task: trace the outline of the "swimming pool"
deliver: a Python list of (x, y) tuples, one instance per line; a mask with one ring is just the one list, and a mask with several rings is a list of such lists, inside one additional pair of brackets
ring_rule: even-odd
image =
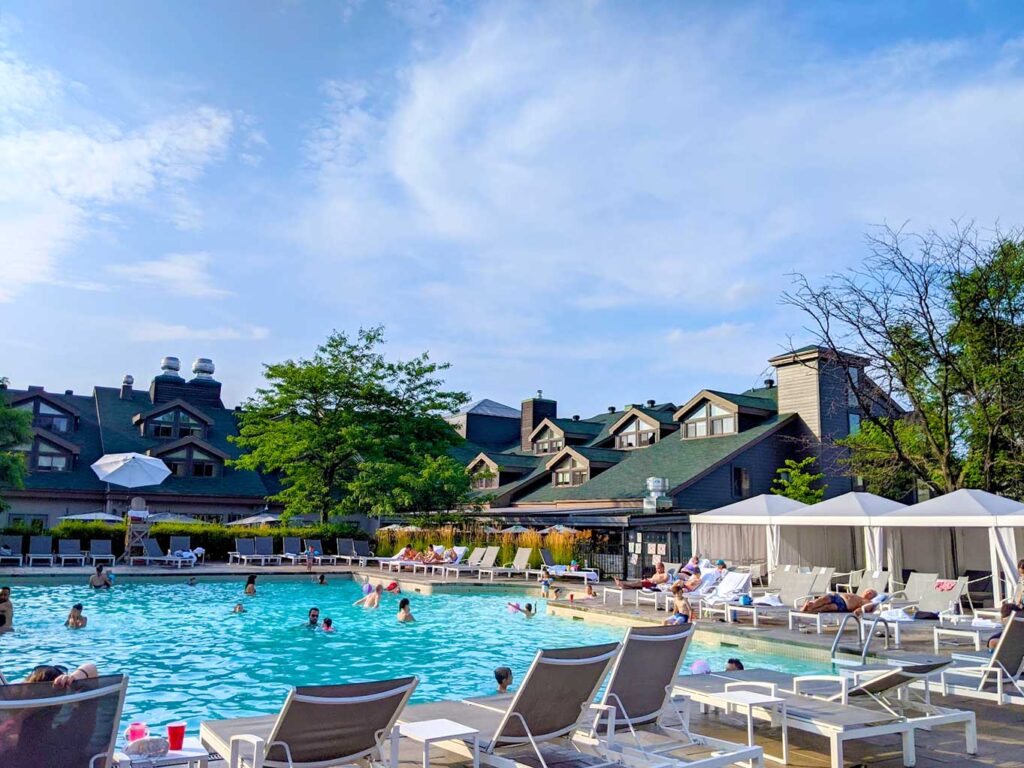
[[(291, 685), (332, 683), (416, 674), (421, 679), (412, 701), (428, 701), (494, 692), (493, 668), (502, 665), (511, 667), (518, 685), (538, 648), (589, 644), (621, 639), (626, 629), (544, 615), (529, 619), (506, 609), (508, 601), (529, 602), (534, 598), (500, 591), (429, 595), (409, 594), (416, 624), (399, 624), (395, 619), (398, 597), (386, 594), (378, 612), (351, 606), (361, 595), (361, 585), (340, 577), (321, 587), (305, 577), (260, 577), (257, 596), (243, 596), (243, 579), (203, 579), (189, 587), (186, 575), (148, 580), (120, 580), (111, 591), (95, 591), (82, 584), (14, 583), (15, 633), (0, 634), (0, 669), (11, 681), (23, 678), (37, 663), (73, 665), (93, 660), (102, 672), (126, 672), (130, 679), (123, 721), (142, 720), (153, 726), (183, 718), (193, 733), (200, 720), (277, 712)], [(793, 658), (769, 656), (692, 644), (686, 662), (707, 658), (713, 669), (723, 668), (727, 657), (740, 655), (746, 664), (796, 672), (820, 671), (824, 668)], [(304, 628), (309, 607), (334, 620), (337, 631), (331, 634)], [(89, 626), (76, 632), (62, 627), (69, 606), (81, 601)], [(246, 613), (232, 614), (232, 608), (241, 601)]]

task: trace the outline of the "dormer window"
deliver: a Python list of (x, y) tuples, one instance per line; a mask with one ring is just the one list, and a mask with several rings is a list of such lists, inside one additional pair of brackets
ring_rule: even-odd
[(29, 470), (35, 472), (64, 472), (73, 470), (75, 456), (79, 450), (78, 446), (56, 437), (51, 440), (47, 439), (39, 428), (35, 428), (36, 436), (32, 442), (18, 446), (14, 449), (25, 453), (26, 463)]
[(187, 446), (178, 450), (167, 453), (161, 456), (173, 475), (177, 477), (215, 477), (219, 475), (223, 462), (218, 458), (207, 453), (193, 446)]
[(189, 437), (203, 439), (207, 437), (208, 422), (204, 422), (199, 416), (181, 408), (174, 408), (149, 416), (140, 415), (135, 417), (137, 423), (141, 421), (141, 431), (144, 436), (160, 439), (177, 439)]
[(735, 414), (712, 402), (705, 402), (689, 413), (683, 420), (682, 438), (697, 438), (736, 433), (736, 421)]
[(32, 425), (56, 433), (67, 433), (74, 430), (74, 416), (53, 406), (39, 398), (36, 398), (16, 405), (17, 409), (32, 413)]
[(623, 427), (617, 431), (615, 438), (615, 448), (622, 450), (628, 450), (655, 444), (658, 440), (659, 430), (655, 428), (638, 418), (633, 418)]
[(555, 467), (552, 475), (554, 487), (569, 487), (578, 486), (586, 483), (589, 478), (589, 469), (587, 465), (575, 457), (570, 455)]
[(535, 454), (551, 454), (556, 453), (562, 449), (565, 444), (564, 437), (557, 434), (549, 428), (544, 428), (541, 432), (537, 434), (533, 443), (533, 449)]

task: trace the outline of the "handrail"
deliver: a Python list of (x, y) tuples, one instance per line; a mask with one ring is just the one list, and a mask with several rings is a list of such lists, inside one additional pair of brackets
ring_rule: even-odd
[(884, 649), (888, 650), (890, 646), (890, 631), (889, 622), (878, 614), (873, 614), (865, 636), (865, 626), (861, 616), (851, 613), (843, 615), (838, 627), (830, 652), (830, 656), (834, 663), (847, 623), (851, 620), (857, 623), (858, 639), (861, 643), (860, 660), (862, 664), (866, 663), (867, 654), (876, 629), (880, 622), (884, 627)]

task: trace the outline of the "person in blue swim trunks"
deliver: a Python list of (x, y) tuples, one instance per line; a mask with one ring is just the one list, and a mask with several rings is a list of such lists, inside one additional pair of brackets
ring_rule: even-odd
[(877, 596), (876, 590), (868, 590), (862, 595), (851, 593), (828, 593), (805, 603), (801, 609), (802, 613), (827, 613), (831, 612), (844, 613), (852, 613), (860, 615), (874, 611), (877, 606), (873, 599)]

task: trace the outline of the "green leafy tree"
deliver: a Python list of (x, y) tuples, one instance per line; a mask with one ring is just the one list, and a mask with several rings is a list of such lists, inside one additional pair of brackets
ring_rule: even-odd
[(846, 381), (861, 415), (861, 432), (839, 442), (846, 452), (849, 472), (861, 476), (873, 490), (897, 497), (921, 484), (940, 494), (968, 486), (1024, 498), (1024, 346), (1024, 240), (1019, 233), (984, 239), (970, 226), (953, 228), (952, 233), (916, 235), (886, 228), (868, 238), (869, 254), (860, 266), (814, 283), (804, 276), (796, 276), (796, 289), (784, 295), (784, 301), (805, 311), (818, 344), (837, 356), (853, 354), (866, 362), (870, 376)]
[(814, 456), (810, 456), (798, 461), (791, 459), (785, 460), (784, 465), (776, 470), (777, 477), (773, 480), (772, 493), (808, 504), (813, 504), (819, 502), (823, 499), (827, 486), (821, 483), (824, 477), (824, 473), (814, 473), (810, 471), (817, 460)]
[[(0, 420), (0, 490), (23, 488), (26, 469), (24, 454), (13, 449), (28, 442), (32, 440), (31, 415), (27, 412), (10, 407), (3, 393), (7, 383), (7, 379), (0, 379)], [(0, 495), (0, 512), (9, 506)]]
[[(314, 513), (324, 522), (331, 516), (357, 512), (376, 514), (449, 507), (467, 498), (470, 480), (463, 469), (464, 484), (457, 488), (446, 451), (460, 439), (443, 417), (469, 401), (465, 393), (445, 390), (440, 374), (450, 366), (431, 361), (426, 353), (408, 360), (389, 360), (382, 354), (383, 328), (361, 329), (355, 338), (335, 331), (310, 359), (290, 360), (265, 366), (265, 384), (245, 404), (239, 416), (239, 436), (232, 439), (246, 451), (233, 465), (276, 475), (281, 479), (282, 490), (271, 499), (285, 503), (285, 516)], [(376, 499), (381, 492), (389, 498)]]

